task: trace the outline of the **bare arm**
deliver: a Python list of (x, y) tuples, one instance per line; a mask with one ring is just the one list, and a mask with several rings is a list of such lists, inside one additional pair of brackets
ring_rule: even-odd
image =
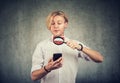
[(33, 71), (31, 75), (31, 79), (34, 81), (40, 79), (49, 73), (50, 72), (47, 72), (43, 69), (45, 68), (41, 68), (41, 69)]
[[(51, 71), (59, 68), (62, 66), (62, 58), (57, 59), (59, 60), (53, 61), (54, 60), (50, 59), (47, 65), (42, 68), (38, 70), (33, 71), (31, 74), (31, 79), (34, 81), (40, 79), (46, 75)], [(47, 70), (47, 71), (46, 72), (46, 70)]]
[(102, 62), (103, 60), (103, 56), (98, 52), (94, 50), (84, 47), (83, 46), (83, 50), (82, 51), (90, 57), (93, 61), (98, 62)]
[[(81, 51), (89, 56), (93, 61), (98, 62), (102, 62), (103, 60), (103, 56), (98, 52), (94, 50), (84, 47), (83, 48)], [(79, 50), (80, 48), (81, 50), (81, 46), (79, 44), (72, 40), (71, 40), (67, 42), (67, 45), (72, 48), (75, 49)]]

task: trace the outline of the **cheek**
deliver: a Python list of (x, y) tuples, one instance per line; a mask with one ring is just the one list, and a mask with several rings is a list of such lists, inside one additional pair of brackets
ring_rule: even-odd
[(53, 31), (54, 29), (52, 26), (50, 30)]
[(60, 30), (60, 33), (64, 33), (64, 28)]
[(53, 33), (53, 28), (51, 28), (50, 31), (51, 32)]
[(61, 27), (61, 30), (65, 30), (65, 26), (63, 24)]

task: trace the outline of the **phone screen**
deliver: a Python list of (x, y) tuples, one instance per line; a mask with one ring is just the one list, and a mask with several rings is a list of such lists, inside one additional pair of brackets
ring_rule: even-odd
[(62, 53), (54, 53), (53, 56), (53, 61), (54, 61), (60, 58), (61, 56), (62, 58)]

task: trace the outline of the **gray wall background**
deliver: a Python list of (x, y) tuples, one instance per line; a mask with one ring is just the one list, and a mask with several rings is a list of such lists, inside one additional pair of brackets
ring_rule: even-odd
[(69, 25), (65, 33), (69, 38), (78, 40), (82, 42), (88, 46), (100, 52), (104, 57), (104, 62), (99, 64), (91, 62), (87, 62), (81, 59), (80, 58), (79, 69), (78, 74), (76, 79), (76, 83), (107, 83), (112, 82), (116, 83), (120, 81), (120, 76), (119, 72), (120, 66), (120, 52), (119, 48), (120, 48), (119, 40), (120, 34), (119, 36), (120, 31), (119, 29), (120, 27), (119, 22), (120, 24), (119, 2), (116, 0), (23, 0), (15, 0), (11, 1), (3, 0), (5, 1), (0, 1), (0, 83), (39, 83), (39, 81), (33, 82), (30, 78), (31, 63), (32, 59), (32, 55), (37, 43), (49, 37), (50, 37), (51, 33), (47, 30), (45, 23), (46, 17), (47, 16), (49, 12), (56, 10), (61, 10), (65, 12), (66, 12), (69, 17)]

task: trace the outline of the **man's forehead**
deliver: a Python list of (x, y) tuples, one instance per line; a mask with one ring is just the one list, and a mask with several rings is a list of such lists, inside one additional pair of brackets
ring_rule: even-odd
[(60, 16), (55, 16), (54, 18), (53, 16), (52, 22), (56, 21), (60, 22), (58, 21), (65, 21), (64, 17)]

